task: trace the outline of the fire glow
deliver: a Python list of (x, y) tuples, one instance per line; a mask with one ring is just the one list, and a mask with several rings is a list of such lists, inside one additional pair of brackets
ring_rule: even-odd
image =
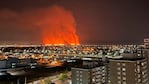
[(54, 6), (50, 9), (52, 13), (47, 14), (46, 19), (45, 18), (42, 22), (41, 20), (40, 26), (43, 27), (44, 31), (43, 29), (43, 43), (46, 44), (75, 44), (73, 45), (79, 44), (79, 40), (77, 35), (76, 33), (75, 20), (71, 12), (64, 9), (64, 8), (58, 6)]
[(71, 11), (67, 10), (64, 8), (60, 6), (55, 5), (50, 7), (45, 8), (29, 9), (25, 9), (24, 11), (20, 12), (13, 11), (9, 10), (4, 10), (0, 11), (0, 21), (2, 22), (6, 21), (5, 22), (4, 24), (11, 25), (17, 28), (22, 28), (30, 30), (33, 28), (34, 29), (40, 30), (39, 35), (42, 36), (38, 39), (41, 39), (43, 44), (48, 45), (66, 45), (64, 44), (78, 45), (79, 43), (79, 39), (76, 33), (76, 25), (74, 17)]

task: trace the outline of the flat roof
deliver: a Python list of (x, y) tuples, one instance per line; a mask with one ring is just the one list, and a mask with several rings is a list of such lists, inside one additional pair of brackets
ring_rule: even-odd
[(111, 59), (108, 61), (113, 61), (126, 62), (133, 62), (140, 61), (147, 60), (147, 58), (143, 58), (131, 59), (126, 59), (123, 58), (119, 59)]

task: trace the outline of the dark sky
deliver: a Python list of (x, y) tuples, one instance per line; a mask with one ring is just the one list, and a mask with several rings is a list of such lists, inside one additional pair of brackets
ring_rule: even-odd
[[(44, 8), (54, 5), (60, 5), (73, 12), (73, 14), (76, 20), (77, 28), (77, 33), (80, 39), (80, 43), (95, 44), (105, 42), (112, 43), (110, 42), (119, 43), (121, 42), (126, 43), (137, 43), (143, 41), (144, 38), (148, 38), (149, 34), (149, 13), (148, 9), (149, 9), (147, 1), (143, 0), (1, 0), (0, 3), (0, 10), (10, 10), (18, 12), (21, 12), (25, 10)], [(21, 29), (16, 27), (12, 27), (6, 24), (2, 24), (2, 22), (1, 21), (0, 28), (0, 43), (8, 41), (11, 42), (21, 43), (25, 42), (32, 43), (40, 43), (41, 41), (39, 32), (41, 31), (33, 28), (29, 29)]]

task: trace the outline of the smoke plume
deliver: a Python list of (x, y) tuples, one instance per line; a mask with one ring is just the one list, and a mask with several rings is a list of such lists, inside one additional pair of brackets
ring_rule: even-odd
[(9, 10), (1, 10), (0, 13), (0, 25), (3, 26), (7, 25), (19, 28), (25, 28), (29, 30), (31, 29), (32, 30), (37, 29), (35, 30), (40, 30), (39, 36), (40, 34), (42, 38), (42, 43), (45, 44), (79, 44), (79, 40), (77, 35), (76, 33), (75, 20), (71, 11), (67, 10), (60, 6), (53, 6), (51, 7), (45, 8), (41, 8), (35, 9), (25, 10), (21, 12), (17, 12)]

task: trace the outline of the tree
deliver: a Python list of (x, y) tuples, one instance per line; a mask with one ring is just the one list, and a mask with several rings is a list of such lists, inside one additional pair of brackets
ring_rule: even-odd
[(49, 79), (47, 79), (43, 81), (42, 84), (51, 84), (51, 80)]
[(65, 81), (68, 77), (67, 73), (61, 73), (59, 76), (59, 80)]

